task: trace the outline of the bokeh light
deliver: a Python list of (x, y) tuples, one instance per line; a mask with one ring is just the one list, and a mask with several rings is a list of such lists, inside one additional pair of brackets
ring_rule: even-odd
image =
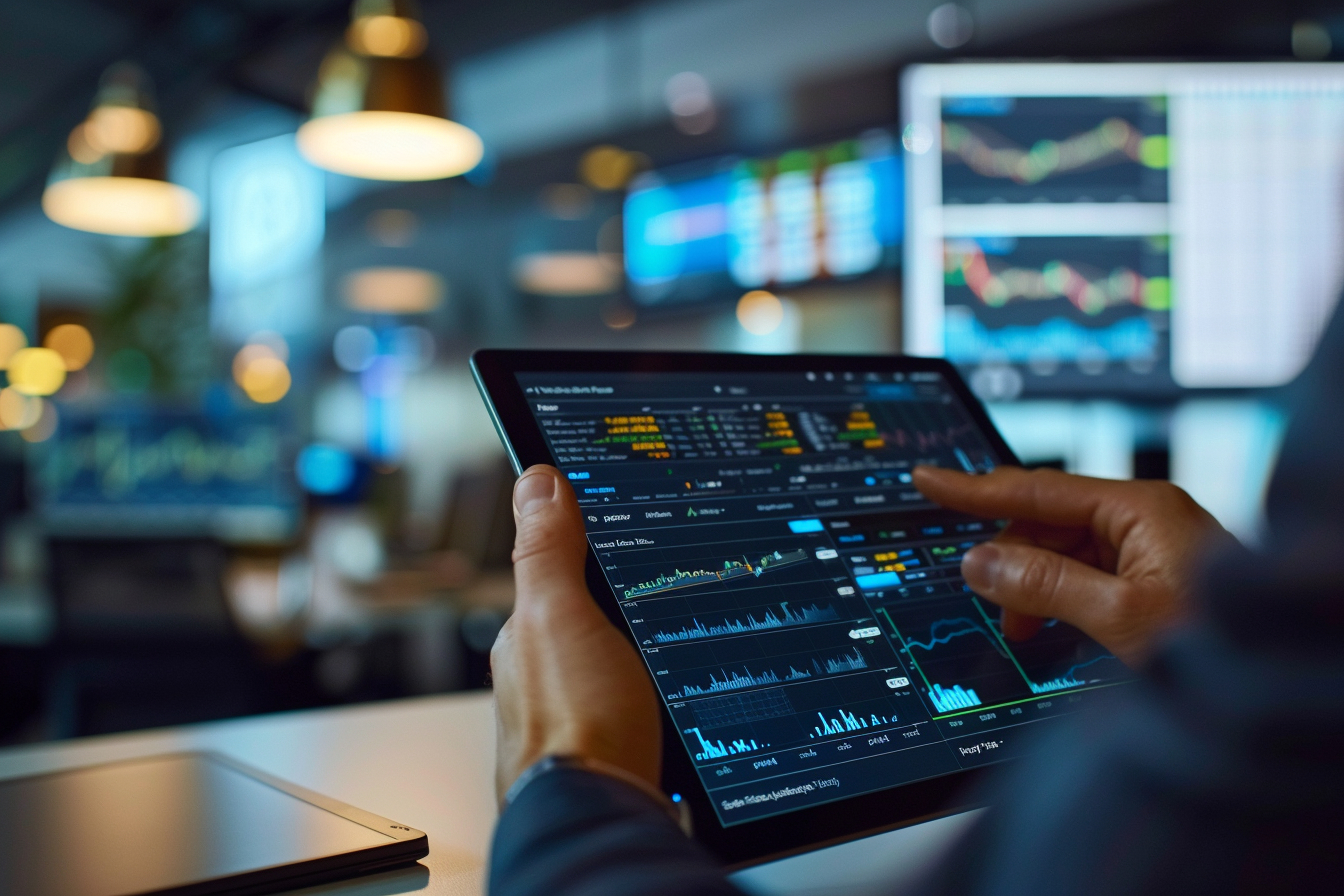
[(308, 446), (301, 450), (296, 461), (296, 475), (303, 488), (310, 493), (321, 495), (335, 495), (346, 491), (354, 482), (357, 470), (355, 460), (349, 452), (332, 445), (317, 443)]
[(346, 36), (348, 47), (363, 55), (393, 58), (414, 58), (423, 52), (428, 42), (426, 28), (418, 21), (404, 17), (389, 15), (361, 16), (349, 26)]
[(333, 356), (338, 366), (345, 371), (355, 373), (364, 371), (371, 365), (378, 352), (378, 339), (375, 333), (368, 327), (360, 325), (352, 325), (341, 328), (335, 335), (333, 342)]
[(15, 353), (27, 346), (27, 337), (19, 327), (6, 323), (0, 323), (0, 369), (7, 369), (10, 360)]
[(93, 357), (95, 347), (93, 338), (88, 329), (78, 324), (61, 324), (49, 331), (43, 340), (44, 346), (56, 352), (61, 356), (66, 370), (71, 372), (83, 369)]
[(103, 156), (103, 151), (93, 145), (90, 141), (88, 123), (84, 122), (76, 126), (71, 132), (67, 140), (67, 150), (72, 160), (80, 164), (91, 165), (99, 161)]
[(41, 347), (22, 348), (9, 359), (8, 374), (11, 386), (25, 395), (36, 396), (51, 395), (60, 389), (66, 379), (66, 368), (61, 355), (49, 348)]
[(754, 290), (743, 295), (739, 300), (736, 310), (736, 316), (743, 329), (755, 335), (767, 335), (777, 330), (784, 320), (784, 308), (782, 302), (772, 293), (761, 290)]
[(281, 360), (273, 348), (263, 343), (248, 343), (240, 348), (234, 357), (232, 364), (232, 376), (241, 387), (246, 370), (251, 363), (262, 358)]
[(94, 109), (85, 123), (82, 136), (92, 150), (100, 153), (141, 154), (150, 150), (159, 142), (161, 131), (158, 119), (151, 111), (130, 106), (104, 105)]
[(0, 391), (0, 428), (7, 430), (20, 430), (32, 426), (40, 419), (42, 408), (42, 399), (25, 395), (12, 387), (6, 387)]
[(278, 358), (269, 355), (256, 357), (247, 363), (238, 379), (238, 383), (252, 401), (262, 404), (278, 403), (288, 392), (292, 382), (290, 373), (285, 363)]
[(345, 291), (348, 305), (357, 310), (389, 314), (423, 313), (434, 309), (442, 302), (446, 291), (446, 284), (438, 274), (424, 269), (405, 267), (379, 267), (363, 269), (352, 273), (345, 279)]
[(613, 292), (620, 286), (621, 278), (620, 257), (597, 252), (563, 251), (529, 253), (517, 258), (513, 266), (514, 282), (523, 291), (539, 295), (564, 296), (600, 295)]
[(21, 437), (26, 441), (33, 443), (43, 442), (50, 438), (56, 431), (58, 423), (58, 414), (55, 406), (52, 402), (35, 399), (39, 406), (38, 420), (20, 431)]
[(714, 127), (717, 116), (709, 81), (699, 73), (687, 71), (672, 76), (665, 84), (664, 96), (675, 127), (682, 132), (691, 135), (705, 134)]
[(613, 145), (598, 145), (588, 150), (580, 160), (579, 169), (580, 176), (591, 187), (601, 190), (616, 190), (625, 186), (638, 168), (638, 160), (636, 155)]

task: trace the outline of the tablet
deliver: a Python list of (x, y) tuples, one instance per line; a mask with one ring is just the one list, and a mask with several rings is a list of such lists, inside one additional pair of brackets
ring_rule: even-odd
[(922, 462), (978, 473), (1016, 460), (954, 368), (942, 360), (898, 357), (483, 351), (473, 356), (473, 370), (515, 467), (554, 463), (570, 481), (582, 506), (590, 547), (588, 583), (598, 603), (639, 649), (664, 704), (665, 789), (690, 807), (697, 837), (728, 864), (743, 864), (953, 811), (969, 773), (1029, 750), (1035, 732), (1130, 680), (1126, 666), (1080, 632), (1053, 621), (1027, 642), (1009, 641), (999, 629), (997, 608), (969, 590), (960, 575), (960, 559), (972, 545), (993, 537), (1001, 524), (941, 510), (911, 485), (911, 469)]
[(0, 781), (0, 893), (33, 896), (185, 896), (271, 893), (413, 863), (429, 853), (425, 833), (285, 782), (216, 754), (183, 752)]

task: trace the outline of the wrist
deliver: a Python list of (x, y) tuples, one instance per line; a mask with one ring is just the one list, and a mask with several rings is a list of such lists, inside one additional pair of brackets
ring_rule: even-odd
[(543, 775), (562, 769), (578, 770), (616, 780), (641, 793), (668, 815), (687, 836), (691, 836), (691, 820), (689, 810), (684, 801), (671, 799), (658, 788), (639, 776), (621, 767), (599, 760), (580, 755), (548, 754), (535, 761), (521, 772), (504, 795), (502, 802), (505, 810), (513, 803), (528, 785)]

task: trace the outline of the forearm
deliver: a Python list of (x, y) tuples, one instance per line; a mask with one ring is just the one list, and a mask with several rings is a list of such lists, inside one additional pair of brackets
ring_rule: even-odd
[(503, 814), (495, 833), (490, 864), (490, 896), (636, 896), (681, 896), (685, 894), (740, 896), (713, 858), (683, 833), (658, 805), (637, 790), (606, 775), (570, 768), (552, 770), (528, 784)]

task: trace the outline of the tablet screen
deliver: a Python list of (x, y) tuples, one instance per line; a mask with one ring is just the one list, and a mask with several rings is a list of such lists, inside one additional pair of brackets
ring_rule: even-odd
[(1000, 632), (997, 607), (970, 591), (959, 575), (960, 559), (971, 546), (994, 536), (999, 524), (937, 509), (912, 488), (910, 471), (918, 462), (986, 472), (1001, 461), (952, 386), (937, 372), (832, 371), (778, 373), (521, 373), (516, 376), (549, 448), (580, 499), (591, 544), (720, 821), (725, 827), (998, 761), (1016, 755), (1039, 723), (1072, 711), (1129, 677), (1126, 667), (1097, 644), (1063, 623), (1050, 622), (1029, 641), (1011, 641)]

